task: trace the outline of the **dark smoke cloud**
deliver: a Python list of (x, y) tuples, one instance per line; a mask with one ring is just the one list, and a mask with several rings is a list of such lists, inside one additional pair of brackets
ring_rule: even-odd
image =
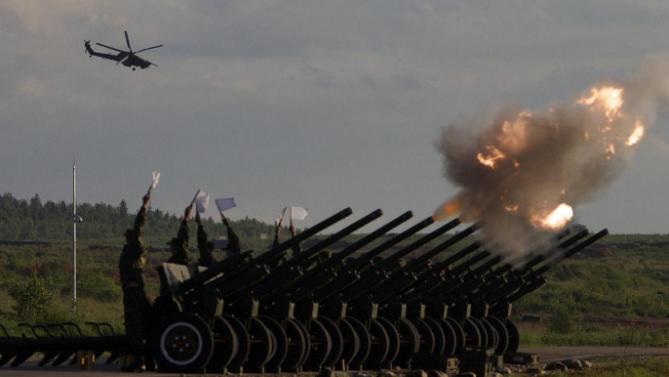
[[(659, 64), (648, 64), (636, 78), (623, 83), (598, 85), (599, 96), (591, 88), (574, 101), (533, 111), (515, 106), (504, 106), (489, 116), (452, 124), (442, 130), (441, 137), (434, 143), (443, 156), (444, 176), (461, 190), (451, 201), (450, 210), (457, 209), (465, 220), (480, 221), (483, 234), (494, 249), (508, 255), (525, 253), (545, 243), (551, 234), (561, 228), (563, 224), (547, 224), (541, 221), (562, 203), (575, 207), (591, 199), (611, 182), (620, 172), (638, 144), (630, 145), (634, 140), (632, 136), (642, 124), (645, 129), (655, 121), (656, 98), (664, 91), (664, 69)], [(622, 99), (622, 106), (616, 111), (618, 98)]]

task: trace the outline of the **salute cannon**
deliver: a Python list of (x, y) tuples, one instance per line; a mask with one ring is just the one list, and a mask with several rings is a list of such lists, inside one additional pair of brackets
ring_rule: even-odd
[[(399, 233), (389, 233), (413, 217), (412, 212), (406, 212), (371, 231), (338, 251), (326, 251), (334, 244), (382, 216), (382, 210), (376, 210), (326, 236), (316, 236), (349, 217), (353, 210), (347, 208), (262, 253), (247, 251), (235, 254), (206, 268), (165, 263), (160, 270), (163, 292), (153, 305), (154, 315), (147, 347), (161, 370), (173, 372), (212, 371), (295, 372), (326, 367), (341, 369), (428, 368), (450, 358), (461, 358), (467, 365), (473, 352), (488, 352), (500, 355), (517, 352), (519, 344), (518, 330), (509, 317), (513, 302), (537, 289), (545, 283), (544, 274), (552, 267), (605, 236), (606, 230), (590, 235), (583, 227), (560, 234), (544, 249), (519, 260), (507, 260), (476, 238), (477, 224), (465, 226), (457, 218), (424, 234), (418, 234), (435, 223), (431, 218), (422, 219)], [(85, 336), (70, 326), (33, 326), (26, 337), (0, 336), (0, 364), (19, 365), (35, 353), (44, 354), (43, 365), (76, 361), (84, 350), (97, 357), (108, 351), (110, 362), (128, 351), (128, 337), (104, 330), (105, 325), (96, 324), (96, 335)]]

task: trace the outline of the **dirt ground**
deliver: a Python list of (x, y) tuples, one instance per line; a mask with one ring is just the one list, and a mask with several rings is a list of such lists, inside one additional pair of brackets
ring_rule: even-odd
[[(539, 354), (542, 362), (571, 358), (590, 359), (630, 356), (655, 356), (664, 355), (669, 356), (669, 348), (611, 347), (540, 347), (536, 348), (523, 348), (520, 352), (529, 352)], [(44, 368), (28, 365), (23, 366), (19, 368), (9, 368), (5, 367), (0, 370), (0, 376), (25, 377), (36, 377), (40, 376), (53, 377), (66, 377), (70, 376), (89, 377), (103, 376), (106, 377), (125, 377), (130, 374), (120, 373), (118, 365), (108, 365), (100, 364), (94, 366), (93, 370), (82, 370), (75, 367), (50, 367)], [(177, 374), (167, 374), (143, 373), (142, 376), (181, 377), (187, 375)], [(207, 376), (216, 376), (216, 374), (207, 374)], [(202, 374), (198, 374), (190, 376), (202, 376)]]

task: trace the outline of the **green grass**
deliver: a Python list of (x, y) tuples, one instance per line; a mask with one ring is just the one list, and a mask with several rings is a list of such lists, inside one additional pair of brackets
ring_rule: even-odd
[[(669, 330), (644, 326), (615, 326), (594, 324), (587, 320), (590, 316), (627, 319), (665, 318), (669, 312), (669, 236), (611, 236), (598, 247), (607, 252), (602, 257), (582, 257), (566, 261), (547, 274), (547, 284), (514, 304), (515, 318), (524, 313), (537, 313), (545, 319), (542, 325), (521, 324), (522, 345), (613, 345), (668, 346)], [(34, 270), (54, 297), (52, 307), (41, 317), (40, 321), (54, 321), (73, 320), (81, 323), (89, 320), (110, 322), (118, 329), (122, 328), (122, 312), (121, 291), (118, 280), (118, 261), (121, 245), (89, 250), (89, 242), (80, 242), (78, 262), (78, 306), (76, 314), (71, 311), (72, 277), (71, 245), (67, 243), (54, 243), (48, 246), (0, 246), (0, 323), (7, 324), (14, 332), (17, 323), (26, 319), (16, 317), (15, 303), (8, 293), (10, 286), (26, 283)], [(149, 263), (145, 275), (149, 297), (156, 297), (158, 290), (158, 279), (155, 267), (168, 257), (165, 252), (149, 253)]]

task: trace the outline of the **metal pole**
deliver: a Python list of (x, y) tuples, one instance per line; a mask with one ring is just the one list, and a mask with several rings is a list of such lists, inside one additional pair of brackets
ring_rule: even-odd
[(77, 160), (73, 159), (73, 305), (72, 309), (74, 313), (76, 311), (77, 291), (77, 218), (76, 185), (76, 161)]

